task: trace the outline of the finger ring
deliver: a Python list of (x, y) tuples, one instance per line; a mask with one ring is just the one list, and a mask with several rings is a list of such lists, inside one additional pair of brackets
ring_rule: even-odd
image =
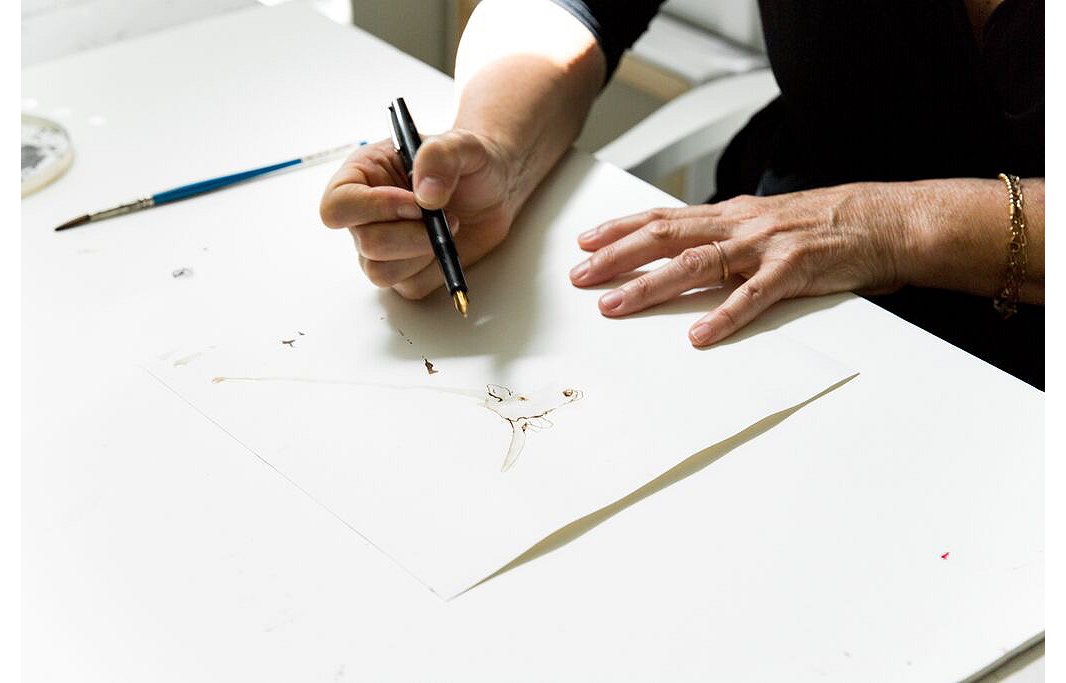
[(730, 276), (730, 272), (728, 264), (722, 248), (717, 240), (710, 243), (715, 247), (719, 255), (722, 267), (722, 283), (726, 282)]

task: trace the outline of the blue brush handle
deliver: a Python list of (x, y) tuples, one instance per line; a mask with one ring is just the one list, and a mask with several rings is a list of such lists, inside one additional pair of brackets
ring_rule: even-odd
[(258, 176), (302, 163), (304, 158), (294, 159), (232, 174), (189, 184), (168, 190), (152, 195), (153, 205), (159, 205), (184, 199), (226, 187)]

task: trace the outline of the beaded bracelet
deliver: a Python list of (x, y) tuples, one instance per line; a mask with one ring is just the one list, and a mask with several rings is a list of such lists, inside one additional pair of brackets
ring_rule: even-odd
[(1027, 242), (1026, 225), (1023, 210), (1023, 195), (1019, 176), (1000, 173), (998, 177), (1006, 184), (1009, 195), (1010, 239), (1008, 245), (1008, 254), (1005, 283), (1001, 291), (992, 301), (995, 309), (1005, 320), (1016, 313), (1027, 265)]

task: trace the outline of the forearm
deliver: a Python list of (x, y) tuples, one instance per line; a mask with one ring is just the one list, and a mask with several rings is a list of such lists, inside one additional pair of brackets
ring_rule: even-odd
[[(967, 179), (950, 179), (905, 183), (909, 188), (903, 200), (907, 217), (907, 265), (901, 264), (910, 283), (920, 286), (958, 290), (991, 297), (997, 294), (1004, 286), (1010, 236), (1009, 196), (1003, 180)], [(1044, 233), (1045, 221), (1044, 178), (1021, 179), (1027, 239), (1025, 280), (1021, 288), (1021, 300), (1030, 303), (1044, 303)]]
[(459, 99), (454, 127), (481, 134), (500, 146), (511, 161), (510, 203), (516, 212), (579, 134), (592, 103), (602, 85), (606, 67), (602, 53), (589, 31), (563, 9), (545, 0), (483, 0), (475, 10), (460, 43), (456, 64), (456, 83)]

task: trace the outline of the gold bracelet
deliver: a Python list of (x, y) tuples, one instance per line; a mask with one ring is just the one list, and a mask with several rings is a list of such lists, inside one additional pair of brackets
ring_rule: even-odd
[(995, 309), (1005, 320), (1016, 313), (1027, 265), (1027, 242), (1026, 225), (1023, 210), (1023, 195), (1019, 176), (1001, 173), (998, 177), (1006, 184), (1009, 195), (1010, 239), (1008, 245), (1008, 254), (1005, 283), (1001, 291), (992, 301)]

